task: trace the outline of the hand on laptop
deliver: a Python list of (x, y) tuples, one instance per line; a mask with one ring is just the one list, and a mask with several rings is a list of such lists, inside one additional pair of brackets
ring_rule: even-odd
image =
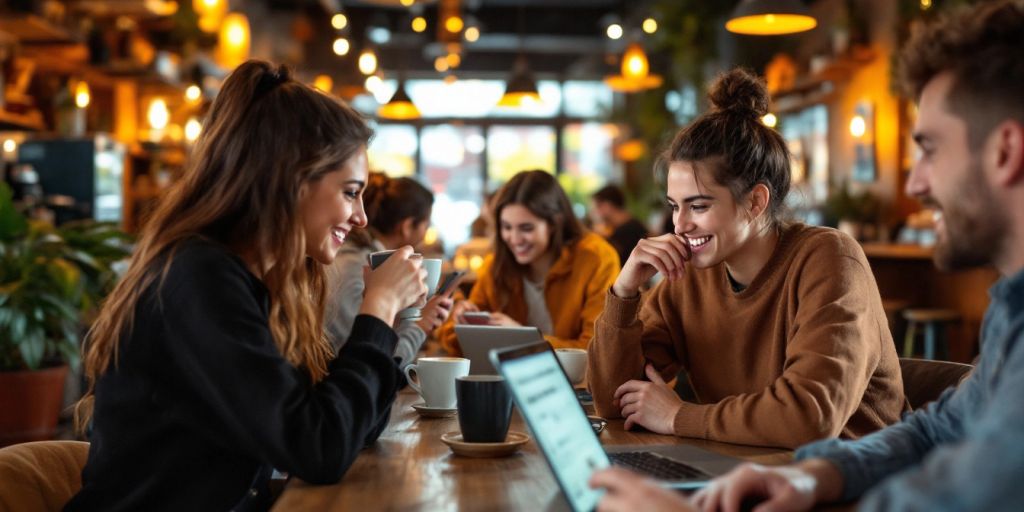
[(623, 384), (615, 391), (614, 398), (625, 420), (624, 428), (628, 430), (635, 425), (640, 425), (655, 433), (666, 434), (674, 434), (674, 419), (679, 409), (682, 405), (682, 401), (679, 397), (664, 381), (652, 365), (648, 364), (644, 368), (649, 381), (631, 380)]
[(604, 488), (606, 492), (596, 509), (600, 512), (631, 512), (635, 511), (656, 512), (688, 512), (696, 510), (680, 494), (663, 488), (653, 481), (626, 469), (611, 467), (596, 472), (590, 477), (589, 485), (593, 488)]
[(766, 467), (754, 464), (743, 464), (727, 474), (713, 481), (706, 487), (693, 496), (692, 501), (699, 510), (707, 512), (722, 510), (740, 510), (742, 505), (754, 500), (761, 502), (754, 510), (770, 510), (774, 512), (809, 511), (815, 504), (836, 501), (841, 497), (842, 476), (832, 464), (820, 459), (810, 459), (793, 465), (777, 467)]

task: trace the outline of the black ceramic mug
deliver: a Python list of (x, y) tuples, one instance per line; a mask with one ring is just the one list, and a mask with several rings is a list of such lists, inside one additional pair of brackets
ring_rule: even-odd
[(502, 377), (495, 375), (469, 375), (456, 378), (456, 392), (459, 424), (464, 442), (497, 443), (505, 441), (510, 424), (512, 407), (512, 397)]

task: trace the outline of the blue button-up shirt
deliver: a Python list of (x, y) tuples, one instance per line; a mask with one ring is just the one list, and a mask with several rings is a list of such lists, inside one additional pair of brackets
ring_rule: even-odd
[(1000, 280), (990, 289), (991, 302), (982, 325), (980, 362), (970, 376), (957, 388), (948, 390), (936, 401), (906, 417), (899, 423), (856, 441), (827, 440), (805, 446), (796, 453), (796, 459), (823, 458), (832, 462), (844, 476), (844, 499), (860, 499), (861, 510), (925, 510), (929, 511), (1000, 510), (1024, 510), (1024, 270), (1014, 276)]

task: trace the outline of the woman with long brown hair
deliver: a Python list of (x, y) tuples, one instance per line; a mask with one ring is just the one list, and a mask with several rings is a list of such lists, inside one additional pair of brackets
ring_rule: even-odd
[(495, 252), (484, 260), (468, 300), (459, 301), (453, 307), (450, 321), (441, 330), (439, 336), (445, 349), (454, 354), (462, 353), (454, 333), (454, 322), (464, 323), (463, 312), (488, 311), (491, 324), (508, 326), (527, 325), (537, 327), (552, 346), (559, 348), (585, 348), (593, 334), (594, 320), (601, 310), (605, 294), (618, 275), (619, 261), (616, 252), (602, 237), (586, 230), (575, 216), (568, 198), (556, 179), (547, 172), (536, 170), (518, 173), (497, 192), (493, 209), (497, 225), (494, 242)]
[(288, 69), (250, 60), (231, 73), (213, 104), (188, 169), (145, 226), (126, 275), (106, 301), (83, 349), (89, 391), (79, 404), (80, 426), (91, 422), (89, 457), (83, 472), (83, 486), (65, 510), (248, 510), (269, 508), (267, 483), (273, 467), (311, 482), (327, 483), (340, 479), (362, 447), (373, 441), (385, 425), (394, 395), (403, 382), (392, 357), (397, 337), (390, 326), (398, 310), (412, 304), (426, 291), (422, 270), (407, 246), (366, 277), (366, 296), (345, 348), (335, 358), (324, 334), (325, 271), (352, 228), (366, 224), (360, 196), (367, 177), (365, 146), (372, 133), (361, 117), (345, 104), (290, 78)]

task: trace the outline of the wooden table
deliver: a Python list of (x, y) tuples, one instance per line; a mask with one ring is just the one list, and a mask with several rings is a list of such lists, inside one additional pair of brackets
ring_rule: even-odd
[[(535, 442), (531, 441), (515, 456), (491, 459), (475, 459), (456, 456), (440, 439), (441, 434), (459, 430), (457, 418), (435, 419), (420, 418), (410, 405), (421, 400), (413, 391), (407, 390), (400, 393), (392, 412), (390, 423), (376, 444), (360, 455), (341, 482), (335, 485), (315, 486), (292, 480), (274, 507), (274, 511), (330, 510), (362, 512), (384, 510), (463, 511), (488, 510), (544, 510), (558, 507), (562, 501), (557, 483)], [(790, 451), (735, 445), (652, 434), (623, 431), (622, 420), (612, 420), (600, 437), (603, 444), (654, 444), (677, 443), (694, 445), (727, 455), (765, 464), (783, 464), (791, 460)], [(524, 421), (515, 413), (510, 430), (526, 432)]]

